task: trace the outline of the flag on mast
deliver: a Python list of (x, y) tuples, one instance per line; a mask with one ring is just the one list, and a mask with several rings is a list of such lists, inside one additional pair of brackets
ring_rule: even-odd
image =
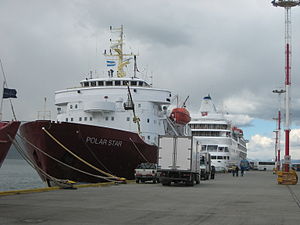
[(16, 93), (17, 95), (17, 93), (16, 89), (14, 89), (4, 88), (3, 91), (3, 99), (6, 98), (17, 98)]

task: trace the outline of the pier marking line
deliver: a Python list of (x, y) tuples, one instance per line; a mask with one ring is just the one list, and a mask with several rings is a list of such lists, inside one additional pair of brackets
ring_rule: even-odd
[(298, 197), (290, 187), (288, 184), (287, 187), (294, 200), (300, 209), (300, 201)]
[[(57, 186), (53, 186), (55, 187), (36, 188), (30, 189), (17, 190), (7, 191), (0, 191), (0, 197), (3, 196), (15, 195), (19, 194), (23, 194), (38, 193), (50, 191), (59, 190), (64, 190), (69, 188), (61, 188)], [(116, 185), (120, 185), (120, 184), (113, 182), (107, 182), (103, 183), (98, 183), (84, 184), (80, 184), (74, 185), (72, 186), (76, 189), (77, 188), (98, 187), (102, 187)], [(135, 182), (135, 180), (127, 180), (126, 182), (127, 184)]]

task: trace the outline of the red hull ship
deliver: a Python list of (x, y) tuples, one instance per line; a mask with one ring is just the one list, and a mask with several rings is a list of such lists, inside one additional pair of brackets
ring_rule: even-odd
[(20, 125), (20, 122), (18, 121), (13, 121), (9, 122), (0, 122), (0, 168), (9, 150), (12, 143), (11, 139), (14, 139)]
[[(60, 179), (67, 179), (79, 182), (101, 182), (105, 180), (82, 173), (82, 171), (101, 176), (105, 176), (73, 156), (63, 148), (65, 147), (76, 155), (90, 164), (106, 172), (119, 177), (123, 177), (129, 179), (134, 179), (134, 170), (138, 164), (148, 161), (153, 163), (157, 162), (158, 152), (157, 146), (145, 143), (137, 133), (102, 127), (82, 124), (68, 123), (63, 122), (59, 123), (55, 122), (41, 120), (23, 124), (20, 129), (21, 136), (24, 138), (27, 152), (30, 157), (40, 169), (51, 176)], [(56, 159), (62, 162), (79, 170), (75, 170), (55, 161), (42, 152), (45, 152)], [(47, 179), (38, 169), (37, 171), (41, 178), (49, 184)], [(54, 137), (49, 136), (43, 129), (44, 129)], [(63, 143), (64, 147), (60, 146), (58, 143)]]

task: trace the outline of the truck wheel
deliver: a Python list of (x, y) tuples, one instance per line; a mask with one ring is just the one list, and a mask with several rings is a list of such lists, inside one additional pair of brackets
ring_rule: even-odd
[(186, 184), (185, 182), (186, 186), (194, 186), (194, 177), (192, 177), (191, 180), (186, 181)]

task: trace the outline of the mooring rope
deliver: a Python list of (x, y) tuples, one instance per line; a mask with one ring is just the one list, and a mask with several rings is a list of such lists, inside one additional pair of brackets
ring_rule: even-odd
[(141, 152), (131, 138), (129, 138), (130, 140), (133, 144), (136, 149), (146, 162), (149, 162), (146, 158)]
[(22, 148), (16, 139), (12, 139), (9, 134), (8, 136), (11, 141), (13, 145), (14, 145), (16, 149), (26, 162), (34, 169), (39, 171), (46, 177), (56, 183), (59, 182), (64, 183), (68, 180), (59, 179), (52, 176), (47, 173), (41, 168), (32, 160), (30, 159), (26, 153), (25, 154)]
[(33, 144), (25, 138), (20, 135), (17, 134), (18, 136), (19, 137), (30, 145), (37, 150), (48, 157), (61, 164), (69, 168), (85, 174), (91, 176), (102, 179), (109, 181), (112, 181), (111, 178), (106, 177), (98, 175), (93, 174), (79, 169), (65, 163), (59, 160), (45, 152)]
[(68, 152), (80, 161), (92, 168), (101, 173), (113, 178), (120, 179), (122, 178), (115, 176), (100, 169), (94, 166), (83, 159), (74, 153), (65, 146), (58, 140), (48, 131), (43, 127), (42, 126), (42, 130), (51, 138), (60, 146), (65, 150)]

